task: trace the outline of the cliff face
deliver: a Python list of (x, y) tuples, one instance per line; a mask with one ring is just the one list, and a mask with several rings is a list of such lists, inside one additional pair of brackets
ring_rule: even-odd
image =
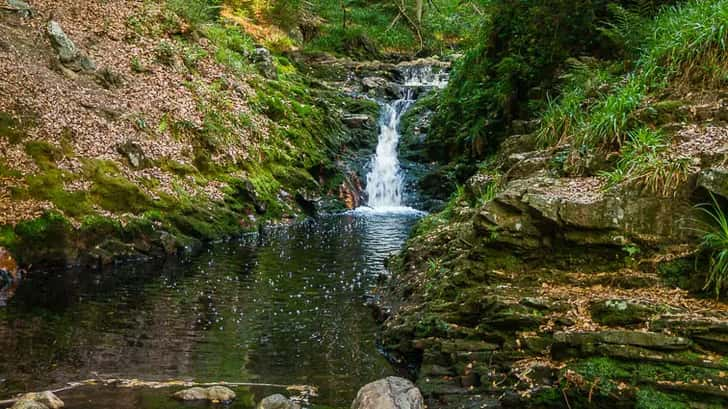
[(304, 212), (344, 207), (337, 197), (340, 187), (351, 183), (336, 161), (350, 143), (371, 143), (371, 134), (351, 131), (342, 120), (349, 111), (376, 114), (376, 104), (347, 97), (337, 90), (312, 83), (283, 57), (275, 57), (254, 42), (235, 22), (207, 14), (190, 17), (192, 5), (175, 8), (175, 2), (107, 2), (85, 1), (66, 3), (39, 0), (28, 2), (9, 1), (0, 11), (0, 152), (0, 245), (9, 248), (23, 264), (61, 265), (80, 262), (104, 263), (120, 257), (154, 256), (254, 228), (259, 221), (296, 217)]

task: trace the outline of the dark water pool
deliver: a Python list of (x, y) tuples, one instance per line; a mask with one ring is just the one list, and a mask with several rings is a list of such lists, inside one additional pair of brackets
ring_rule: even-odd
[[(215, 245), (184, 263), (175, 262), (121, 266), (103, 271), (72, 271), (46, 274), (37, 272), (25, 280), (8, 306), (0, 311), (0, 398), (90, 377), (94, 375), (155, 380), (171, 378), (205, 381), (245, 381), (288, 384), (309, 384), (319, 386), (320, 396), (314, 403), (347, 408), (360, 385), (394, 372), (375, 347), (377, 326), (369, 309), (363, 305), (367, 293), (384, 270), (383, 259), (400, 248), (417, 216), (411, 214), (385, 215), (335, 215), (286, 227), (268, 229), (264, 234)], [(189, 407), (169, 400), (169, 391), (120, 391), (112, 389), (93, 388), (62, 393), (68, 407), (147, 408)], [(249, 407), (253, 401), (274, 390), (237, 390), (242, 396), (233, 407)]]

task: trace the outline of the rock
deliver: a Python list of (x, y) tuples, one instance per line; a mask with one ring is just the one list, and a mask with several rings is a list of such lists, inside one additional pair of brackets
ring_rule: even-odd
[(64, 402), (53, 393), (49, 391), (44, 392), (30, 393), (24, 395), (13, 405), (11, 409), (59, 409), (64, 407)]
[(29, 4), (21, 0), (6, 0), (5, 3), (7, 5), (7, 9), (14, 12), (18, 14), (22, 17), (29, 18), (33, 16), (34, 12)]
[(39, 402), (32, 400), (19, 400), (10, 408), (13, 409), (50, 409), (49, 407)]
[(212, 402), (228, 402), (234, 400), (236, 396), (235, 392), (229, 388), (222, 386), (214, 386), (207, 388), (207, 398)]
[(202, 400), (207, 400), (208, 396), (206, 389), (201, 387), (194, 387), (186, 389), (174, 393), (173, 397), (177, 399), (185, 401)]
[(355, 399), (350, 409), (424, 409), (424, 401), (421, 393), (412, 382), (403, 378), (395, 377), (389, 377), (367, 384), (359, 390)]
[(149, 161), (146, 156), (141, 146), (137, 143), (133, 141), (127, 141), (122, 144), (117, 146), (116, 150), (120, 154), (125, 157), (130, 165), (134, 168), (138, 169), (143, 168), (147, 166)]
[(590, 308), (592, 319), (596, 322), (605, 325), (614, 325), (616, 326), (638, 324), (647, 321), (654, 311), (653, 309), (647, 306), (625, 300), (605, 300), (592, 304)]
[(280, 394), (275, 394), (265, 398), (259, 402), (256, 409), (300, 409), (300, 405), (284, 396)]
[(399, 98), (401, 93), (400, 87), (396, 84), (391, 82), (384, 78), (380, 77), (364, 77), (361, 82), (364, 91), (377, 96), (380, 97)]
[(728, 169), (724, 168), (709, 168), (711, 169), (706, 169), (701, 172), (698, 178), (698, 185), (715, 194), (728, 198)]
[(67, 36), (58, 22), (52, 20), (48, 23), (47, 32), (53, 47), (56, 51), (62, 64), (75, 71), (95, 71), (95, 64), (89, 58), (81, 53), (71, 39)]
[(58, 22), (54, 21), (49, 21), (47, 31), (53, 45), (62, 63), (70, 63), (79, 58), (80, 53), (73, 42), (65, 33)]
[(0, 307), (5, 306), (7, 302), (14, 294), (20, 282), (20, 271), (15, 261), (7, 250), (1, 247), (0, 248)]
[(688, 339), (683, 337), (666, 335), (652, 332), (626, 331), (612, 330), (614, 331), (584, 332), (555, 332), (554, 338), (555, 343), (565, 344), (577, 347), (582, 347), (587, 345), (600, 344), (628, 345), (661, 350), (678, 350), (685, 349), (691, 346), (692, 342)]
[(252, 59), (261, 74), (266, 78), (273, 80), (277, 79), (278, 77), (277, 71), (274, 63), (273, 58), (269, 50), (263, 47), (256, 47)]
[(362, 114), (343, 114), (342, 120), (346, 125), (348, 127), (352, 129), (362, 129), (360, 128), (370, 127), (373, 122), (372, 118), (368, 115)]

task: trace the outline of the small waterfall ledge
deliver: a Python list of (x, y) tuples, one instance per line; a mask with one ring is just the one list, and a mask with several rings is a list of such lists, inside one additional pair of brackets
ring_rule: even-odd
[(382, 114), (380, 118), (380, 131), (376, 151), (371, 160), (370, 170), (366, 177), (367, 205), (356, 210), (362, 211), (387, 213), (420, 212), (403, 203), (403, 196), (404, 182), (398, 157), (398, 146), (400, 137), (399, 130), (400, 121), (403, 115), (416, 101), (418, 97), (435, 88), (444, 88), (447, 84), (448, 72), (433, 70), (431, 66), (410, 66), (402, 70), (403, 81), (399, 99), (382, 104)]

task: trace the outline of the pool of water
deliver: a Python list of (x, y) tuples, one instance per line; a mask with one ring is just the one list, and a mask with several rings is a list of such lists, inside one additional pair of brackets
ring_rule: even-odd
[[(214, 245), (185, 262), (173, 262), (124, 265), (101, 271), (75, 270), (56, 273), (35, 272), (24, 281), (6, 308), (0, 308), (0, 398), (20, 392), (37, 390), (95, 376), (157, 380), (170, 378), (203, 381), (240, 381), (316, 385), (321, 393), (314, 403), (336, 407), (348, 407), (360, 385), (395, 372), (375, 347), (377, 325), (364, 299), (384, 270), (384, 258), (401, 247), (418, 215), (411, 213), (382, 214), (362, 212), (321, 218), (289, 226), (266, 229), (262, 234)], [(170, 400), (166, 391), (123, 391), (99, 388), (64, 392), (68, 407), (149, 408), (188, 407)], [(270, 390), (244, 390), (234, 407), (248, 407)]]

